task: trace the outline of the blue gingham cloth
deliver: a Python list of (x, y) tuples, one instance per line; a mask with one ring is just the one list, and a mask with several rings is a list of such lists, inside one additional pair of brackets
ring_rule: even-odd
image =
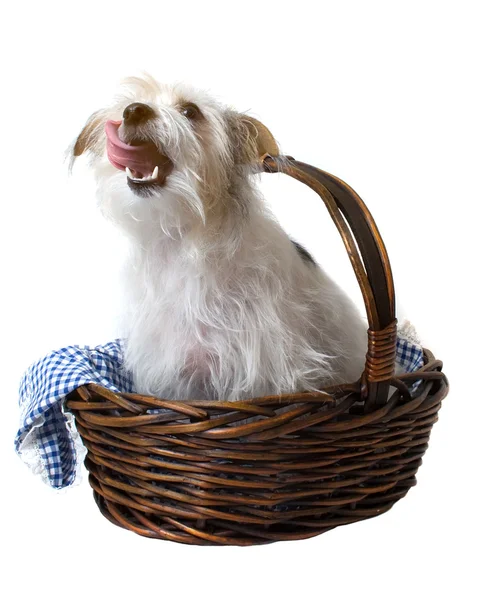
[[(76, 430), (73, 416), (64, 409), (64, 398), (72, 391), (84, 384), (95, 383), (116, 392), (134, 392), (130, 376), (123, 368), (123, 341), (118, 339), (101, 346), (70, 346), (54, 351), (31, 365), (21, 380), (19, 402), (21, 414), (20, 427), (15, 440), (15, 449), (24, 462), (50, 486), (57, 489), (65, 488), (79, 482), (80, 470), (86, 451)], [(423, 355), (421, 346), (413, 338), (399, 336), (397, 343), (397, 365), (402, 372), (412, 372), (423, 366)], [(420, 382), (416, 382), (411, 389), (413, 393)]]
[(50, 486), (59, 489), (72, 485), (76, 479), (85, 454), (85, 450), (75, 427), (72, 415), (64, 411), (64, 400), (67, 394), (84, 384), (95, 383), (116, 392), (132, 392), (133, 388), (130, 376), (123, 368), (123, 341), (118, 339), (101, 346), (70, 346), (54, 351), (32, 364), (23, 376), (19, 389), (20, 427), (15, 439), (15, 449), (24, 462)]

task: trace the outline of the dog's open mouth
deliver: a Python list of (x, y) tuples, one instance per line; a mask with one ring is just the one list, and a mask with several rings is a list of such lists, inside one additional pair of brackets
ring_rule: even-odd
[(174, 166), (168, 157), (160, 153), (157, 147), (151, 142), (134, 143), (128, 144), (119, 139), (118, 130), (122, 122), (109, 120), (105, 124), (105, 131), (107, 139), (107, 155), (110, 162), (116, 168), (126, 172), (128, 184), (132, 189), (143, 189), (163, 185)]

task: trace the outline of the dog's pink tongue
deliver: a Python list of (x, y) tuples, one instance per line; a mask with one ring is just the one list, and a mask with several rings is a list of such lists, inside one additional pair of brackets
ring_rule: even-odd
[(139, 176), (143, 177), (151, 174), (157, 164), (158, 152), (154, 146), (148, 143), (135, 146), (122, 142), (119, 137), (118, 130), (122, 121), (116, 121), (108, 120), (105, 125), (105, 131), (107, 139), (107, 156), (112, 165), (121, 170), (130, 169), (135, 177)]

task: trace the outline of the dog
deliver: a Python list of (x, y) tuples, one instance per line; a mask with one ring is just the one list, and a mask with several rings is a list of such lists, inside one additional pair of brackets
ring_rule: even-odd
[(162, 85), (148, 75), (125, 79), (121, 95), (107, 108), (93, 113), (73, 145), (72, 162), (80, 155), (89, 153), (97, 184), (97, 196), (101, 212), (125, 233), (130, 241), (130, 254), (124, 273), (126, 307), (124, 316), (125, 368), (131, 373), (136, 392), (172, 400), (205, 399), (236, 401), (255, 397), (319, 390), (330, 385), (357, 381), (363, 371), (367, 346), (366, 322), (348, 297), (300, 244), (290, 239), (265, 204), (256, 184), (261, 155), (280, 155), (274, 136), (262, 123), (221, 103), (208, 94), (182, 84)]

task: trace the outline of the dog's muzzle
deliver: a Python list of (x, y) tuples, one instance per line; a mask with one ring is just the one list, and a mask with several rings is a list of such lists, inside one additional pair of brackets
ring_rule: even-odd
[[(119, 138), (118, 130), (123, 121), (117, 121), (107, 120), (105, 127), (105, 131), (107, 139), (107, 155), (111, 164), (118, 169), (126, 172), (129, 186), (139, 186), (164, 185), (165, 182), (173, 167), (171, 160), (166, 156), (160, 153), (157, 147), (152, 142), (146, 142), (133, 145), (124, 142)], [(124, 117), (125, 121), (139, 119), (141, 111), (134, 109), (129, 116)]]

